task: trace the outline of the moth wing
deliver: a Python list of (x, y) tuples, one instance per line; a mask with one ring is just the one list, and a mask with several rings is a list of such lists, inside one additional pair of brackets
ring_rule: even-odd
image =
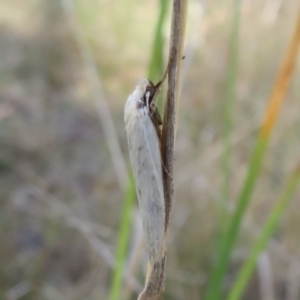
[(140, 209), (142, 215), (143, 225), (147, 247), (149, 255), (149, 260), (153, 263), (159, 259), (164, 252), (164, 242), (165, 210), (162, 174), (160, 144), (156, 130), (147, 112), (143, 109), (139, 109), (135, 117), (127, 125), (129, 150), (135, 179)]

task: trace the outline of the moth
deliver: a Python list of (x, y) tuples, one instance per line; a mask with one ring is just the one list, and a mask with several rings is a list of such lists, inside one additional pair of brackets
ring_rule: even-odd
[(164, 257), (165, 253), (165, 207), (161, 147), (160, 142), (162, 121), (156, 104), (156, 100), (159, 93), (161, 85), (165, 78), (166, 74), (162, 80), (156, 86), (148, 79), (142, 79), (137, 85), (128, 98), (125, 107), (125, 115), (124, 117), (129, 149), (130, 159), (136, 186), (136, 190), (141, 214), (147, 249), (150, 264), (153, 268), (156, 262), (160, 262)]

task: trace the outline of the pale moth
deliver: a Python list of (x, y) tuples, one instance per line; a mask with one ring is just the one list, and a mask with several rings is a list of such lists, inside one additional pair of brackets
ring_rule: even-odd
[(159, 91), (160, 83), (155, 86), (149, 79), (142, 79), (137, 85), (131, 95), (129, 96), (125, 106), (125, 121), (128, 139), (129, 151), (136, 187), (145, 236), (149, 259), (151, 265), (160, 260), (165, 251), (164, 241), (165, 227), (165, 211), (164, 192), (162, 172), (162, 164), (160, 144), (160, 129), (159, 127), (162, 123), (155, 102)]
[(149, 79), (142, 79), (128, 98), (125, 107), (125, 120), (130, 156), (141, 215), (149, 260), (146, 284), (145, 289), (138, 299), (143, 299), (143, 294), (154, 295), (160, 292), (162, 285), (164, 275), (165, 253), (166, 242), (165, 205), (161, 149), (160, 140), (161, 131), (160, 126), (162, 123), (156, 104), (156, 99), (167, 73), (167, 71), (162, 81), (155, 85)]

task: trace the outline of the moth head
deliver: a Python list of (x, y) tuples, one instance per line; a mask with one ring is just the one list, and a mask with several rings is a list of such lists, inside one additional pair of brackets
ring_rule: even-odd
[(156, 101), (158, 93), (159, 93), (160, 87), (159, 85), (155, 85), (148, 79), (142, 79), (137, 85), (135, 89), (134, 93), (139, 101), (138, 107), (146, 107), (148, 111), (148, 113), (155, 110), (156, 108)]
[(156, 105), (156, 100), (158, 92), (158, 90), (153, 83), (149, 80), (148, 79), (148, 83), (146, 87), (145, 92), (143, 96), (142, 100), (145, 106), (147, 107), (148, 111), (149, 113), (149, 111), (154, 109)]

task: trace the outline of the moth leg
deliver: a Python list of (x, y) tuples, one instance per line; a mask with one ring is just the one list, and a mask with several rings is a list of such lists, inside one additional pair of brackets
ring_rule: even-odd
[(153, 108), (152, 110), (154, 119), (155, 118), (158, 125), (162, 125), (163, 124), (162, 121), (160, 114), (157, 107), (155, 106), (154, 110)]
[(162, 165), (164, 170), (169, 177), (169, 178), (173, 180), (173, 177), (172, 176), (167, 169), (163, 162), (162, 161)]

